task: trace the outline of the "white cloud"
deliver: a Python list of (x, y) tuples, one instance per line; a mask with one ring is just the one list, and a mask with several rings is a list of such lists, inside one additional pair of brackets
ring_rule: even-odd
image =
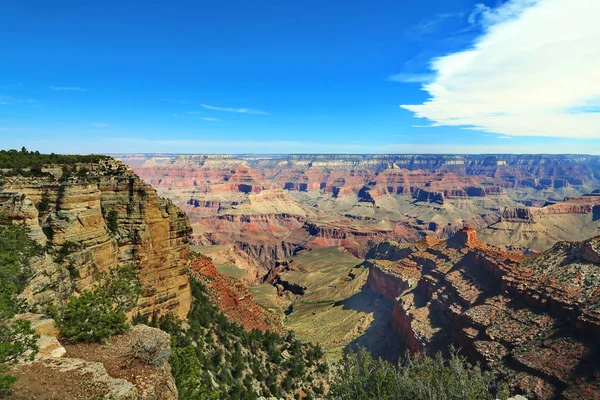
[(487, 27), (513, 19), (518, 18), (522, 12), (540, 2), (540, 0), (510, 0), (500, 7), (495, 8), (489, 7), (481, 3), (476, 4), (468, 18), (468, 22), (475, 25), (480, 23), (483, 27)]
[(216, 111), (221, 111), (239, 113), (252, 114), (261, 115), (268, 114), (264, 111), (247, 108), (241, 108), (219, 107), (210, 105), (202, 104), (201, 103), (201, 107), (211, 110)]
[(410, 37), (417, 38), (424, 36), (430, 35), (436, 33), (441, 30), (446, 23), (451, 20), (457, 18), (462, 18), (464, 13), (444, 13), (435, 15), (433, 17), (422, 20), (417, 24), (408, 28), (404, 34)]
[(107, 128), (109, 125), (106, 123), (102, 123), (96, 122), (91, 124), (93, 125), (92, 126), (96, 128)]
[(481, 5), (471, 17), (472, 22), (479, 20), (485, 30), (470, 49), (432, 60), (431, 66), (436, 78), (422, 87), (432, 97), (422, 104), (400, 106), (438, 125), (460, 126), (483, 131), (513, 136), (537, 136), (583, 138), (600, 138), (600, 45), (600, 0), (510, 0), (494, 10)]
[(0, 105), (6, 105), (12, 103), (12, 104), (21, 103), (32, 104), (37, 103), (37, 101), (33, 99), (22, 99), (16, 98), (12, 96), (0, 95)]
[(86, 89), (81, 87), (71, 86), (70, 87), (64, 86), (51, 86), (50, 89), (54, 91), (86, 91)]

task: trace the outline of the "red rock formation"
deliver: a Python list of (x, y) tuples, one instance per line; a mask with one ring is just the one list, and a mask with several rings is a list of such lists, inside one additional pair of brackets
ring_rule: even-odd
[(276, 321), (274, 315), (268, 315), (266, 311), (255, 303), (251, 294), (242, 282), (220, 274), (210, 259), (204, 256), (200, 256), (192, 261), (190, 267), (190, 275), (195, 279), (205, 284), (209, 290), (211, 298), (220, 310), (226, 315), (229, 320), (239, 323), (248, 331), (255, 329), (262, 330), (281, 331), (281, 326)]
[(595, 339), (600, 332), (600, 267), (600, 237), (581, 242), (561, 242), (546, 252), (527, 257), (495, 251), (478, 239), (474, 230), (467, 227), (448, 240), (405, 244), (382, 243), (369, 253), (367, 263), (370, 269), (368, 283), (371, 289), (395, 303), (393, 326), (411, 352), (445, 349), (451, 344), (461, 347), (466, 355), (507, 378), (514, 390), (527, 394), (529, 398), (548, 399), (564, 391), (565, 398), (582, 398), (599, 385), (597, 358), (598, 350)]

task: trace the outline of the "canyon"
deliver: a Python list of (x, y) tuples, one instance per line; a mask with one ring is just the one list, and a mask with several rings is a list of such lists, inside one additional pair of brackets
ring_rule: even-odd
[[(150, 316), (171, 313), (185, 319), (192, 303), (190, 279), (203, 283), (212, 302), (231, 321), (239, 323), (247, 331), (294, 332), (301, 339), (321, 344), (330, 364), (340, 359), (342, 352), (362, 346), (375, 355), (395, 361), (405, 352), (447, 352), (451, 345), (510, 383), (512, 392), (526, 394), (530, 399), (595, 398), (600, 391), (596, 337), (600, 332), (600, 239), (598, 235), (600, 158), (588, 156), (425, 156), (284, 155), (280, 156), (152, 155), (109, 156), (95, 163), (43, 166), (40, 174), (5, 174), (0, 183), (0, 213), (11, 223), (26, 226), (32, 238), (45, 248), (44, 254), (33, 259), (33, 277), (21, 295), (34, 312), (43, 312), (48, 306), (64, 304), (69, 297), (97, 284), (97, 274), (120, 264), (139, 264), (143, 294), (132, 315)], [(111, 360), (100, 347), (64, 346), (75, 361), (92, 349), (98, 357), (84, 361), (100, 371), (99, 379), (117, 390), (133, 388), (110, 368), (126, 359)], [(174, 389), (166, 364), (151, 372), (164, 377), (165, 387), (149, 387), (149, 391)], [(49, 375), (71, 360), (44, 360)], [(28, 367), (18, 367), (25, 385), (32, 374)]]
[(192, 244), (206, 246), (229, 246), (231, 254), (241, 251), (251, 256), (242, 266), (253, 275), (245, 279), (250, 283), (260, 283), (277, 261), (293, 255), (297, 251), (324, 246), (341, 246), (359, 258), (364, 257), (369, 248), (385, 240), (415, 241), (427, 236), (446, 238), (466, 226), (476, 227), (486, 241), (503, 249), (521, 252), (542, 251), (550, 247), (558, 240), (587, 238), (599, 233), (597, 220), (600, 209), (600, 198), (595, 190), (600, 186), (600, 156), (501, 155), (193, 155), (136, 154), (115, 156), (126, 163), (161, 195), (170, 199), (189, 216), (192, 228)]
[(563, 240), (585, 240), (598, 235), (600, 208), (600, 156), (508, 156), (358, 155), (147, 155), (117, 155), (162, 195), (176, 203), (190, 217), (193, 248), (212, 257), (218, 271), (244, 282), (255, 301), (304, 339), (321, 343), (330, 361), (336, 361), (347, 348), (366, 347), (372, 354), (394, 360), (405, 352), (447, 352), (450, 345), (457, 347), (473, 362), (478, 362), (510, 382), (512, 391), (537, 399), (592, 397), (598, 393), (597, 350), (592, 337), (597, 330), (598, 275), (596, 238), (574, 245)]
[(368, 286), (394, 304), (391, 325), (411, 353), (445, 351), (452, 345), (456, 346), (474, 362), (478, 362), (506, 378), (514, 391), (526, 394), (527, 398), (546, 399), (559, 397), (566, 399), (599, 398), (600, 376), (598, 372), (598, 350), (596, 340), (600, 326), (600, 236), (580, 242), (559, 242), (545, 252), (527, 256), (505, 253), (491, 247), (479, 240), (474, 229), (466, 228), (445, 241), (431, 238), (410, 244), (386, 242), (373, 248), (367, 257), (366, 265), (369, 270)]

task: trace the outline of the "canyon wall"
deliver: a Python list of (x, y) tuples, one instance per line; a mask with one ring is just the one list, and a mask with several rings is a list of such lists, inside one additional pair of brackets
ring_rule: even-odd
[(600, 323), (598, 308), (600, 304), (600, 236), (580, 243), (560, 242), (546, 252), (537, 255), (523, 256), (499, 252), (480, 241), (473, 229), (464, 229), (448, 240), (423, 241), (413, 244), (383, 243), (371, 250), (367, 263), (369, 270), (368, 286), (374, 291), (394, 302), (392, 326), (402, 338), (406, 348), (412, 352), (446, 350), (450, 344), (458, 347), (474, 362), (480, 362), (508, 380), (513, 390), (535, 399), (549, 399), (559, 395), (566, 399), (594, 398), (600, 388), (600, 378), (597, 361), (599, 353), (596, 340)]
[(169, 200), (159, 198), (154, 189), (141, 181), (129, 167), (117, 160), (107, 158), (97, 163), (60, 166), (46, 166), (40, 176), (5, 176), (0, 184), (0, 210), (12, 223), (28, 225), (32, 236), (46, 249), (45, 255), (34, 260), (34, 276), (23, 294), (31, 306), (42, 308), (50, 304), (61, 304), (72, 294), (87, 288), (96, 282), (98, 274), (120, 264), (136, 264), (140, 266), (140, 277), (144, 290), (135, 313), (147, 314), (171, 311), (184, 318), (189, 310), (191, 298), (187, 272), (189, 221), (185, 214)]

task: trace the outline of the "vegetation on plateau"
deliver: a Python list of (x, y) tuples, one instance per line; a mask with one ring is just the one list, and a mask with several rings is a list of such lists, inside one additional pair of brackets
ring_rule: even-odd
[(42, 154), (38, 151), (29, 151), (24, 147), (19, 151), (14, 149), (8, 150), (0, 150), (0, 171), (5, 176), (21, 175), (26, 176), (43, 176), (42, 167), (49, 164), (71, 165), (77, 163), (95, 163), (108, 157), (101, 155), (65, 155), (50, 153), (52, 154)]
[(12, 319), (15, 315), (23, 310), (23, 303), (17, 299), (17, 295), (23, 290), (31, 274), (30, 259), (36, 255), (40, 254), (42, 250), (35, 242), (31, 240), (24, 227), (3, 224), (4, 217), (0, 214), (0, 396), (6, 395), (17, 378), (7, 373), (10, 365), (21, 359), (32, 359), (37, 351), (36, 343), (38, 336), (32, 329), (29, 321), (17, 320)]

